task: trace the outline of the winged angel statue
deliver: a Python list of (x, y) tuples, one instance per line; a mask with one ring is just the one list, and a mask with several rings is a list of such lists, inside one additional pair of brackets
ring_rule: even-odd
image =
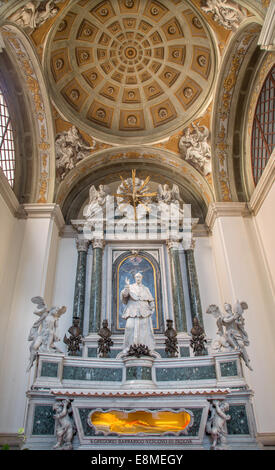
[(66, 310), (66, 306), (48, 308), (43, 298), (39, 296), (31, 298), (32, 303), (37, 304), (37, 308), (33, 313), (40, 318), (34, 322), (29, 334), (28, 341), (31, 341), (30, 348), (30, 353), (29, 364), (27, 370), (28, 372), (30, 370), (37, 356), (38, 352), (62, 352), (56, 347), (55, 342), (59, 341), (60, 339), (57, 334), (58, 321), (62, 314), (64, 314)]
[(158, 205), (160, 209), (164, 214), (168, 211), (171, 218), (176, 217), (183, 214), (183, 210), (180, 206), (183, 202), (183, 201), (180, 195), (179, 187), (174, 183), (171, 190), (168, 184), (160, 185), (159, 183), (158, 188), (158, 192), (157, 199)]
[(233, 312), (231, 304), (226, 303), (224, 304), (225, 314), (221, 313), (217, 305), (210, 305), (205, 313), (212, 314), (217, 319), (216, 323), (218, 328), (217, 334), (221, 337), (219, 340), (214, 341), (212, 348), (217, 351), (236, 350), (240, 352), (240, 355), (244, 361), (247, 367), (251, 370), (250, 361), (245, 346), (249, 345), (248, 336), (244, 328), (244, 322), (243, 313), (248, 307), (247, 303), (237, 301), (234, 307), (234, 311)]
[(96, 189), (94, 185), (93, 184), (90, 188), (89, 193), (89, 203), (84, 207), (83, 212), (83, 216), (87, 219), (89, 219), (101, 214), (104, 208), (105, 203), (108, 195), (110, 195), (110, 192), (108, 187), (104, 185), (99, 185), (98, 190)]

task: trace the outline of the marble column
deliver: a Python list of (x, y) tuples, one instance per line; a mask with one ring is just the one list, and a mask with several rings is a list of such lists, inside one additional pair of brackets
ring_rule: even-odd
[(94, 333), (99, 331), (101, 322), (101, 313), (102, 291), (102, 261), (104, 245), (104, 240), (98, 240), (92, 240), (93, 252), (93, 257), (91, 279), (91, 287), (90, 304), (89, 327), (89, 333)]
[(198, 317), (199, 323), (203, 328), (203, 320), (201, 302), (199, 288), (198, 279), (196, 270), (194, 254), (195, 241), (193, 238), (192, 241), (184, 246), (184, 251), (185, 255), (187, 276), (188, 284), (190, 305), (191, 311), (192, 322), (195, 317)]
[(89, 240), (79, 238), (75, 240), (78, 253), (78, 257), (76, 275), (75, 287), (74, 296), (73, 313), (73, 317), (79, 318), (79, 326), (82, 332), (83, 330), (84, 313), (85, 301), (85, 295), (86, 275), (87, 253), (89, 244)]
[(167, 244), (169, 251), (170, 259), (171, 277), (172, 287), (173, 305), (175, 325), (176, 332), (187, 332), (187, 325), (185, 308), (183, 287), (183, 283), (181, 270), (179, 253), (180, 245), (179, 241), (172, 241), (168, 240)]

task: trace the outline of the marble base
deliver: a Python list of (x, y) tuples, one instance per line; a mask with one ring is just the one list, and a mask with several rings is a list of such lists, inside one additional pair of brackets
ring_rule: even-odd
[(122, 388), (130, 389), (151, 388), (156, 388), (156, 384), (152, 381), (152, 368), (155, 358), (148, 356), (143, 356), (139, 358), (126, 356), (122, 358), (126, 371), (125, 378), (125, 382), (122, 384)]

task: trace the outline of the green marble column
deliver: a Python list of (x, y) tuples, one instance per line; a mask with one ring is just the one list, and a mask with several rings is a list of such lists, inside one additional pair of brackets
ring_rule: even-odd
[(189, 293), (192, 321), (196, 317), (198, 317), (200, 325), (203, 327), (203, 320), (202, 311), (198, 281), (195, 263), (194, 254), (194, 239), (188, 249), (184, 250), (185, 255), (187, 276)]
[(74, 296), (73, 311), (73, 317), (79, 318), (79, 326), (82, 332), (83, 330), (84, 313), (85, 301), (85, 294), (86, 274), (87, 254), (89, 243), (89, 241), (85, 239), (77, 239), (76, 244), (78, 252), (78, 256), (76, 276)]
[(172, 286), (173, 304), (175, 324), (175, 328), (177, 332), (187, 332), (187, 327), (186, 316), (184, 299), (183, 284), (180, 262), (179, 251), (180, 246), (179, 242), (170, 242), (170, 240), (167, 244), (168, 246), (170, 257), (171, 278)]
[(92, 244), (93, 246), (93, 260), (92, 265), (91, 286), (90, 305), (89, 328), (89, 333), (98, 332), (100, 328), (101, 318), (101, 312), (102, 290), (102, 261), (104, 242), (103, 240), (93, 240)]

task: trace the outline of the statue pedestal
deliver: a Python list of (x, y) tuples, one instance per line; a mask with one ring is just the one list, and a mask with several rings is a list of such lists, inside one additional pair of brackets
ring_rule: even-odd
[(129, 356), (122, 358), (126, 370), (125, 377), (125, 381), (122, 385), (123, 388), (131, 388), (136, 390), (138, 388), (156, 388), (156, 384), (152, 381), (152, 368), (155, 358), (150, 356), (141, 356), (140, 358)]

